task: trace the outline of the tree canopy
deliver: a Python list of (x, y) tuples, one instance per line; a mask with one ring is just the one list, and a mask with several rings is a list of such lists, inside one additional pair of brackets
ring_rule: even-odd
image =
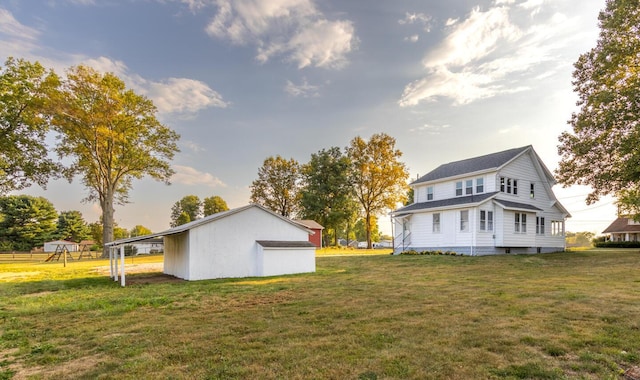
[(378, 214), (386, 210), (391, 210), (406, 199), (408, 172), (404, 163), (399, 160), (403, 153), (395, 147), (395, 139), (387, 134), (379, 133), (372, 136), (368, 142), (359, 137), (355, 137), (347, 148), (347, 154), (352, 164), (351, 175), (356, 197), (363, 209), (367, 234), (367, 248), (371, 248), (371, 216)]
[(228, 206), (224, 199), (219, 196), (212, 196), (204, 198), (203, 203), (203, 214), (205, 217), (210, 215), (229, 210)]
[(44, 242), (51, 240), (54, 236), (56, 231), (56, 223), (58, 215), (53, 205), (46, 198), (23, 195), (13, 195), (0, 198), (0, 241), (4, 242), (3, 246), (11, 246), (11, 249), (28, 251), (37, 246), (42, 246)]
[(59, 85), (59, 78), (51, 71), (47, 71), (38, 63), (33, 63), (20, 59), (10, 58), (6, 60), (4, 68), (0, 68), (0, 195), (5, 194), (13, 190), (19, 190), (36, 183), (44, 188), (50, 177), (59, 177), (61, 172), (61, 166), (49, 157), (45, 139), (49, 130), (49, 120), (43, 111), (53, 91)]
[(268, 157), (258, 171), (258, 178), (252, 182), (251, 189), (251, 202), (257, 204), (261, 205), (285, 217), (293, 217), (298, 210), (299, 194), (300, 168), (298, 162), (293, 159), (286, 160), (279, 155), (275, 157)]
[(129, 233), (130, 237), (135, 237), (153, 234), (151, 230), (141, 225), (136, 225)]
[(337, 232), (340, 227), (345, 224), (350, 215), (357, 213), (357, 205), (349, 178), (350, 162), (337, 146), (327, 150), (323, 149), (312, 155), (310, 161), (301, 167), (302, 180), (303, 184), (300, 191), (301, 218), (315, 220), (326, 228), (323, 237), (327, 238), (334, 237), (334, 244), (337, 244)]
[(59, 239), (76, 242), (80, 242), (89, 238), (90, 234), (89, 226), (83, 218), (82, 214), (78, 211), (73, 210), (71, 211), (65, 211), (61, 212), (58, 218), (56, 234)]
[(607, 0), (605, 9), (599, 13), (600, 34), (596, 46), (578, 58), (573, 75), (574, 90), (578, 95), (578, 111), (572, 114), (570, 122), (573, 131), (561, 133), (559, 151), (562, 160), (556, 173), (560, 182), (566, 186), (574, 184), (589, 185), (593, 189), (587, 198), (587, 204), (595, 203), (601, 195), (616, 194), (623, 207), (626, 202), (636, 202), (636, 214), (640, 208), (640, 198), (634, 195), (640, 194), (640, 84), (640, 4), (638, 0)]
[(147, 176), (167, 183), (174, 172), (169, 163), (178, 149), (176, 142), (180, 135), (156, 120), (156, 108), (150, 100), (126, 88), (124, 82), (112, 73), (103, 74), (83, 65), (70, 68), (60, 90), (52, 100), (51, 113), (53, 126), (62, 136), (56, 150), (60, 157), (71, 157), (73, 161), (69, 169), (69, 177), (76, 174), (81, 176), (83, 184), (89, 189), (88, 201), (98, 200), (101, 208), (104, 226), (102, 239), (105, 244), (114, 239), (114, 203), (126, 204), (133, 180)]
[(194, 195), (187, 195), (173, 205), (171, 211), (171, 219), (170, 223), (171, 227), (175, 227), (199, 219), (201, 216), (202, 203), (198, 196)]

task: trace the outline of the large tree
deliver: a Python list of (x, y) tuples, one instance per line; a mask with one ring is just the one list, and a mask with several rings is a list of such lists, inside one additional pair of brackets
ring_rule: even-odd
[(89, 238), (90, 236), (90, 230), (80, 211), (73, 210), (71, 211), (65, 211), (61, 212), (58, 218), (56, 234), (59, 239), (61, 239), (76, 242), (80, 242)]
[[(179, 138), (178, 134), (158, 121), (156, 117), (157, 110), (152, 101), (127, 88), (122, 80), (111, 73), (102, 74), (84, 65), (70, 68), (60, 90), (55, 98), (51, 110), (53, 117), (52, 124), (61, 136), (57, 151), (60, 157), (72, 157), (70, 173), (80, 175), (84, 184), (89, 190), (87, 201), (97, 200), (102, 210), (103, 230), (103, 243), (112, 242), (114, 237), (114, 204), (126, 204), (133, 180), (146, 176), (167, 183), (174, 172), (169, 163), (178, 149), (176, 142)], [(104, 248), (103, 255), (109, 252)]]
[(275, 157), (268, 157), (258, 171), (258, 178), (252, 182), (251, 189), (251, 202), (257, 204), (261, 205), (285, 217), (291, 217), (295, 215), (298, 209), (300, 180), (300, 170), (298, 162), (293, 159), (286, 160), (279, 155)]
[(355, 137), (347, 148), (347, 155), (352, 163), (351, 174), (356, 197), (361, 205), (365, 220), (367, 248), (371, 248), (371, 216), (379, 214), (387, 210), (395, 209), (398, 203), (405, 200), (408, 187), (407, 182), (409, 175), (405, 165), (400, 159), (402, 152), (395, 148), (395, 139), (387, 134), (379, 133), (372, 136), (368, 142), (359, 137)]
[(204, 198), (203, 203), (203, 212), (204, 216), (207, 216), (221, 212), (229, 210), (228, 206), (224, 199), (219, 196), (213, 196)]
[(0, 67), (0, 195), (13, 190), (19, 190), (29, 186), (34, 182), (45, 188), (49, 177), (58, 177), (61, 169), (60, 165), (52, 160), (48, 155), (48, 151), (45, 141), (49, 128), (48, 119), (43, 111), (51, 94), (59, 84), (59, 78), (51, 71), (47, 71), (38, 63), (33, 63), (20, 59), (9, 58), (5, 63), (5, 68)]
[(56, 230), (56, 222), (58, 215), (53, 205), (46, 198), (23, 195), (14, 195), (12, 196), (0, 197), (0, 241), (9, 242), (14, 250), (29, 250), (37, 246), (42, 246), (44, 242), (52, 239)]
[(175, 227), (200, 218), (201, 216), (202, 203), (197, 195), (189, 195), (184, 197), (173, 205), (171, 211), (171, 217), (170, 226)]
[(327, 150), (324, 149), (312, 155), (310, 161), (301, 168), (303, 183), (300, 193), (301, 217), (305, 219), (313, 219), (325, 227), (325, 232), (322, 236), (326, 239), (333, 236), (334, 244), (337, 245), (337, 232), (339, 227), (345, 224), (349, 216), (357, 212), (357, 205), (354, 201), (354, 194), (349, 175), (350, 164), (349, 160), (338, 147), (333, 147)]
[(559, 150), (561, 160), (556, 173), (560, 182), (567, 186), (574, 184), (589, 185), (593, 189), (587, 198), (587, 205), (597, 201), (601, 195), (617, 194), (620, 202), (631, 201), (638, 202), (638, 197), (623, 197), (627, 195), (639, 194), (640, 187), (640, 103), (640, 2), (636, 0), (607, 0), (605, 9), (599, 13), (600, 36), (595, 47), (580, 56), (575, 65), (573, 85), (578, 97), (579, 110), (571, 115), (572, 131), (561, 133)]

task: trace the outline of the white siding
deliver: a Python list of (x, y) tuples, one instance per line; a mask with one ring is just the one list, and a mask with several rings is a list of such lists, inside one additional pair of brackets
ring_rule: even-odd
[(260, 276), (271, 276), (298, 273), (302, 273), (315, 272), (315, 247), (303, 248), (273, 248), (263, 247), (258, 245), (258, 261), (260, 265)]
[(189, 279), (189, 232), (184, 232), (179, 234), (171, 235), (164, 237), (164, 273), (183, 279)]
[[(241, 212), (233, 214), (206, 224), (194, 227), (189, 233), (189, 246), (191, 258), (189, 265), (189, 279), (193, 280), (217, 278), (262, 276), (256, 240), (308, 241), (308, 233), (304, 230), (273, 215), (257, 207), (252, 207)], [(271, 264), (270, 265), (288, 265), (287, 263)], [(315, 258), (315, 250), (311, 254)], [(275, 254), (274, 261), (278, 258)]]

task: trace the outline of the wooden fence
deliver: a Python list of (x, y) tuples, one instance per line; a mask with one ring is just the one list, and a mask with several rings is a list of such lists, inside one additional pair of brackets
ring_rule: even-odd
[[(19, 262), (43, 262), (53, 254), (50, 252), (0, 252), (0, 263)], [(68, 254), (75, 260), (78, 260), (80, 253), (78, 252), (73, 252)], [(92, 252), (94, 257), (99, 257), (102, 252)], [(86, 257), (86, 251), (83, 258), (82, 256), (82, 260), (91, 259)], [(56, 262), (58, 258), (53, 258), (52, 262)], [(60, 257), (60, 261), (62, 261), (62, 257)]]

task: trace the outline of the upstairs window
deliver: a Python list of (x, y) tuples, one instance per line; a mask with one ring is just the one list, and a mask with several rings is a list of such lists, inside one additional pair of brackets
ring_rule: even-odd
[(433, 190), (434, 192), (433, 186), (429, 186), (428, 188), (427, 186), (427, 199), (428, 201), (433, 200)]
[(535, 198), (535, 185), (534, 183), (530, 183), (530, 197), (531, 199)]
[(516, 195), (518, 194), (518, 180), (505, 177), (500, 177), (500, 191), (503, 192)]
[(462, 181), (458, 181), (457, 183), (456, 181), (456, 196), (462, 196), (463, 192), (462, 183)]
[(477, 178), (476, 181), (476, 193), (483, 193), (484, 191), (484, 179), (482, 178)]
[(470, 195), (473, 194), (473, 180), (466, 180), (465, 193), (466, 195)]

